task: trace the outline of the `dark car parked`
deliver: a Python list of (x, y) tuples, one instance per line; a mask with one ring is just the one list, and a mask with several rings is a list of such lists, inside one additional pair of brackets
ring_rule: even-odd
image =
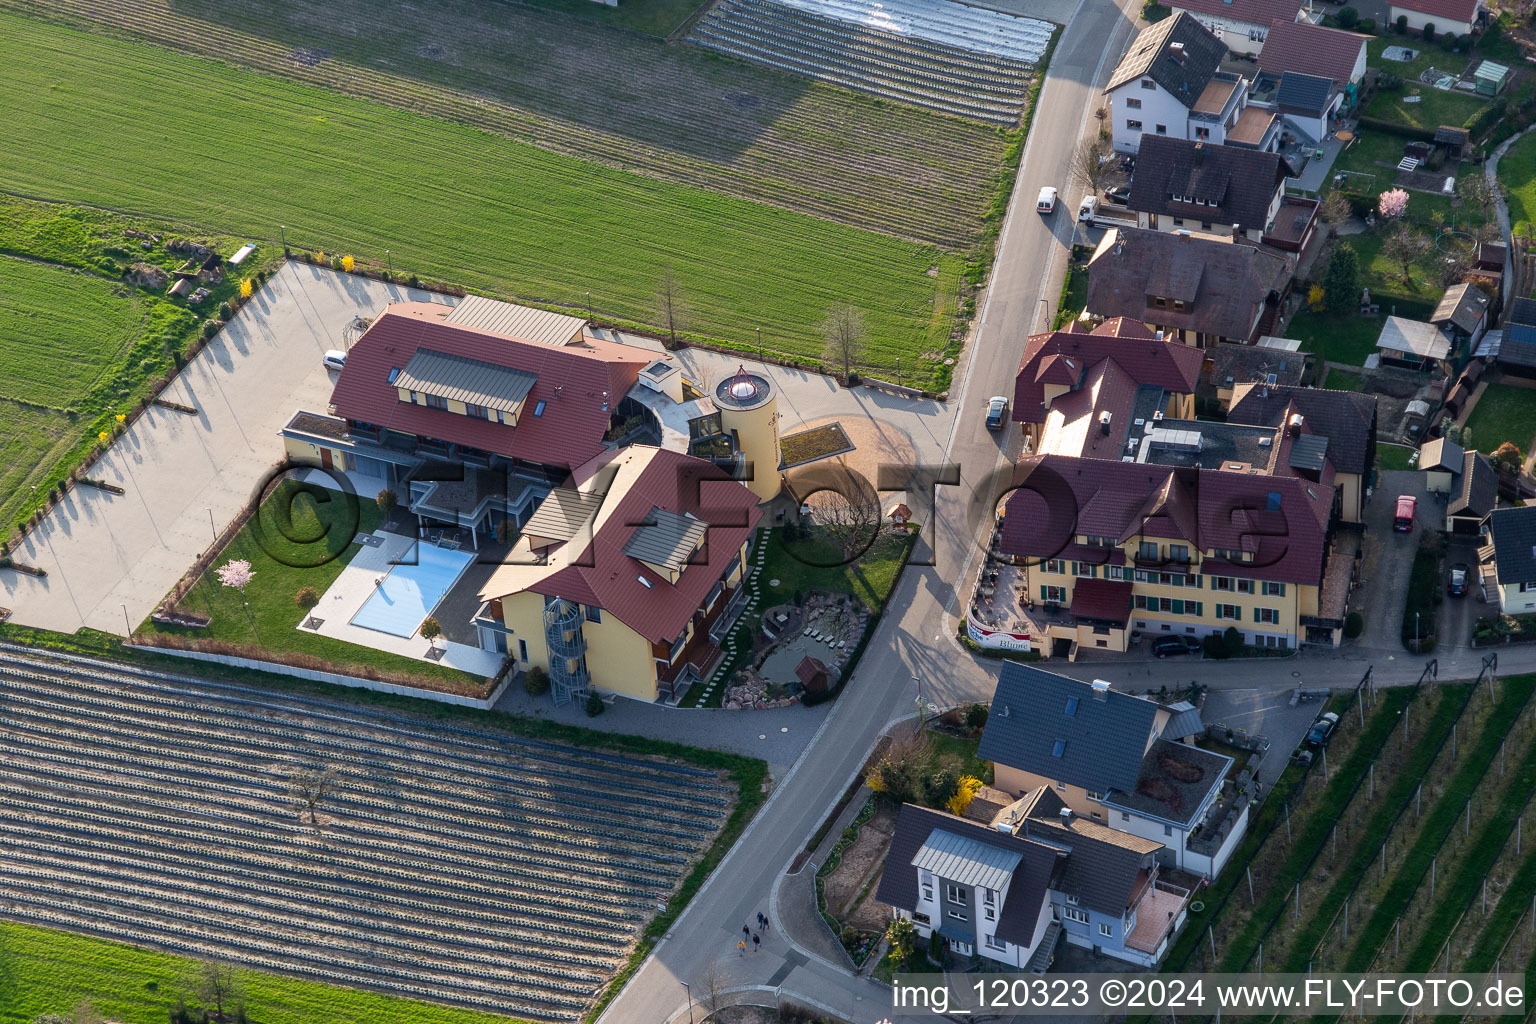
[(1194, 654), (1201, 653), (1202, 647), (1200, 641), (1191, 636), (1164, 636), (1154, 641), (1151, 648), (1154, 654), (1159, 658), (1175, 655)]
[(1128, 205), (1130, 194), (1130, 188), (1121, 186), (1112, 186), (1105, 189), (1103, 193), (1105, 199), (1110, 203), (1122, 206)]
[(1454, 563), (1449, 570), (1447, 584), (1447, 595), (1454, 597), (1464, 597), (1467, 592), (1468, 579), (1470, 570), (1466, 563)]

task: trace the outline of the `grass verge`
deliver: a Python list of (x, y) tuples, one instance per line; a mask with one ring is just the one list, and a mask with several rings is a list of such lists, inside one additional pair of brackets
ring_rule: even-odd
[(1466, 422), (1476, 449), (1490, 454), (1505, 441), (1513, 442), (1522, 452), (1529, 452), (1536, 434), (1536, 390), (1501, 382), (1487, 384)]

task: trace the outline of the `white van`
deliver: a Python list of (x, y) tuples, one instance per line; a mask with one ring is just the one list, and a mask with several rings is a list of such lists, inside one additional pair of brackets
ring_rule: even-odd
[(1053, 212), (1057, 201), (1058, 191), (1055, 187), (1045, 186), (1040, 190), (1037, 200), (1037, 212), (1041, 214), (1049, 214)]
[(1093, 195), (1087, 195), (1081, 201), (1078, 212), (1078, 221), (1088, 225), (1094, 225), (1099, 199)]

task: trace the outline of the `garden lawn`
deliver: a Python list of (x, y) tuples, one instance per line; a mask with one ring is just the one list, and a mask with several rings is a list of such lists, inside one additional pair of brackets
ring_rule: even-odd
[[(1469, 64), (1468, 55), (1451, 53), (1436, 43), (1426, 46), (1419, 41), (1387, 33), (1372, 40), (1367, 45), (1367, 65), (1401, 78), (1404, 84), (1400, 90), (1379, 90), (1364, 111), (1364, 115), (1398, 124), (1433, 130), (1443, 124), (1460, 125), (1483, 105), (1484, 100), (1455, 92), (1442, 91), (1419, 81), (1420, 74), (1431, 67), (1458, 76)], [(1396, 44), (1420, 51), (1412, 62), (1385, 61), (1380, 55), (1385, 48)], [(1404, 96), (1421, 95), (1421, 102), (1409, 104), (1401, 103)]]
[(1415, 467), (1409, 461), (1415, 449), (1410, 446), (1404, 446), (1385, 443), (1379, 443), (1377, 447), (1377, 455), (1378, 467), (1384, 471), (1402, 470), (1406, 471)]
[[(1366, 357), (1375, 350), (1381, 327), (1381, 320), (1350, 314), (1315, 313), (1304, 308), (1295, 314), (1286, 329), (1286, 336), (1302, 342), (1302, 351), (1313, 354), (1321, 362), (1333, 362), (1362, 367)], [(1326, 386), (1331, 388), (1337, 386), (1331, 382), (1336, 371), (1330, 371)], [(1358, 385), (1348, 390), (1358, 390)]]
[(1516, 141), (1498, 162), (1498, 177), (1505, 189), (1512, 230), (1520, 234), (1523, 225), (1536, 221), (1536, 131)]
[(456, 683), (460, 688), (477, 686), (481, 680), (455, 669), (349, 643), (296, 628), (304, 614), (293, 598), (306, 585), (322, 595), (360, 548), (352, 539), (359, 532), (373, 532), (383, 519), (375, 502), (364, 499), (357, 502), (357, 519), (351, 517), (347, 500), (336, 491), (322, 491), (332, 500), (320, 501), (291, 480), (284, 480), (265, 502), (260, 512), (239, 532), (213, 562), (215, 568), (235, 559), (249, 560), (255, 575), (245, 594), (221, 584), (212, 569), (197, 581), (181, 604), (184, 609), (209, 615), (213, 620), (206, 629), (161, 625), (147, 619), (135, 635), (151, 643), (156, 635), (172, 635), (258, 645), (272, 651), (313, 655), (335, 663), (337, 671), (346, 672), (351, 664)]
[(765, 349), (816, 362), (825, 346), (822, 325), (833, 303), (850, 300), (862, 310), (869, 330), (866, 365), (932, 368), (910, 384), (945, 387), (949, 373), (932, 354), (952, 349), (962, 260), (933, 248), (578, 160), (470, 128), (126, 41), (10, 15), (0, 15), (0, 34), (28, 58), (0, 64), (0, 189), (175, 218), (213, 230), (271, 240), (283, 224), (288, 243), (382, 262), (387, 248), (394, 267), (513, 297), (575, 307), (591, 302), (600, 317), (637, 324), (657, 321), (657, 285), (670, 267), (688, 307), (689, 336), (756, 349), (758, 326)]
[(1325, 389), (1347, 391), (1360, 391), (1363, 386), (1363, 380), (1360, 376), (1348, 373), (1335, 369), (1329, 369), (1324, 384)]
[(1465, 425), (1471, 429), (1473, 443), (1479, 451), (1491, 453), (1504, 441), (1511, 441), (1524, 453), (1528, 453), (1536, 436), (1536, 390), (1501, 382), (1489, 383), (1478, 399)]

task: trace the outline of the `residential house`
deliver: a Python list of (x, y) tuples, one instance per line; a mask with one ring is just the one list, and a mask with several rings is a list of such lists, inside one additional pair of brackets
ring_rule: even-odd
[(1110, 228), (1090, 258), (1086, 308), (1090, 314), (1109, 318), (1121, 317), (1141, 321), (1189, 344), (1206, 348), (1225, 341), (1248, 342), (1273, 331), (1292, 281), (1296, 261), (1291, 255), (1247, 242), (1217, 242), (1181, 229), (1172, 233), (1135, 228)]
[(1378, 355), (1382, 363), (1435, 372), (1447, 376), (1452, 372), (1450, 340), (1441, 330), (1431, 324), (1396, 316), (1387, 316), (1384, 321), (1377, 343)]
[(1489, 514), (1487, 522), (1492, 552), (1493, 581), (1501, 613), (1512, 615), (1536, 613), (1536, 506), (1523, 506), (1516, 508), (1496, 509)]
[(1188, 418), (1194, 416), (1193, 395), (1201, 361), (1198, 350), (1156, 336), (1139, 322), (1118, 319), (1105, 322), (1090, 333), (1074, 322), (1063, 330), (1030, 336), (1016, 378), (1011, 417), (1022, 424), (1029, 451), (1075, 456), (1120, 458), (1124, 434), (1133, 423), (1161, 417)]
[(1190, 15), (1178, 13), (1141, 31), (1109, 80), (1107, 91), (1112, 147), (1119, 152), (1137, 153), (1143, 137), (1164, 136), (1222, 144), (1235, 126), (1246, 102), (1246, 86), (1240, 76), (1219, 70), (1226, 51), (1221, 41)]
[[(1138, 155), (1128, 206), (1137, 213), (1137, 227), (1170, 232), (1186, 229), (1199, 235), (1226, 241), (1244, 238), (1254, 242), (1267, 241), (1287, 200), (1283, 186), (1290, 169), (1278, 154), (1164, 137), (1145, 138)], [(1293, 251), (1299, 251), (1312, 236), (1316, 201), (1296, 199), (1287, 214), (1293, 221), (1296, 211), (1307, 213), (1295, 234)], [(1288, 230), (1297, 227), (1287, 221)]]
[(1376, 463), (1377, 397), (1354, 392), (1272, 384), (1267, 381), (1236, 385), (1228, 411), (1227, 421), (1279, 428), (1301, 418), (1307, 432), (1320, 439), (1324, 454), (1333, 470), (1336, 493), (1333, 512), (1346, 523), (1361, 523), (1364, 519), (1364, 505)]
[(1273, 105), (1286, 122), (1298, 129), (1306, 139), (1315, 144), (1327, 139), (1332, 131), (1332, 125), (1343, 102), (1343, 93), (1328, 77), (1294, 72), (1285, 72), (1279, 76), (1274, 95)]
[(1046, 455), (1024, 457), (1015, 469), (1014, 488), (1004, 501), (998, 553), (1028, 568), (1028, 600), (1039, 604), (1032, 647), (1051, 657), (1061, 645), (1125, 651), (1134, 638), (1172, 634), (1201, 638), (1235, 628), (1246, 645), (1287, 649), (1301, 642), (1338, 644), (1343, 623), (1344, 590), (1331, 578), (1324, 588), (1335, 477), (1320, 440), (1302, 424), (1280, 431), (1181, 421), (1170, 429), (1165, 421), (1125, 438), (1125, 461)]
[(1504, 317), (1503, 338), (1494, 360), (1508, 372), (1524, 376), (1536, 375), (1536, 299), (1520, 297), (1514, 299)]
[(1042, 788), (1009, 803), (984, 822), (908, 804), (901, 807), (875, 898), (892, 907), (894, 916), (911, 920), (922, 938), (940, 937), (952, 951), (1031, 973), (1045, 972), (1063, 935), (1072, 944), (1142, 966), (1156, 966), (1185, 919), (1190, 890), (1162, 881), (1157, 856), (1162, 844), (1115, 831), (1078, 817), (1048, 790)]
[(1215, 401), (1224, 411), (1230, 408), (1234, 389), (1237, 385), (1252, 383), (1292, 386), (1300, 386), (1307, 370), (1307, 356), (1299, 352), (1253, 345), (1221, 344), (1206, 350), (1202, 378), (1207, 387), (1204, 393)]
[(1474, 536), (1480, 533), (1487, 516), (1496, 508), (1499, 494), (1499, 483), (1497, 471), (1487, 456), (1477, 451), (1464, 451), (1460, 464), (1453, 475), (1447, 495), (1447, 503), (1443, 530), (1448, 533)]
[(1489, 326), (1491, 301), (1489, 295), (1471, 283), (1463, 282), (1447, 289), (1429, 319), (1430, 323), (1441, 330), (1450, 340), (1452, 350), (1469, 353), (1475, 350)]
[(1242, 55), (1258, 54), (1264, 46), (1275, 22), (1298, 22), (1308, 18), (1310, 5), (1302, 0), (1169, 0), (1169, 6), (1175, 13), (1187, 12), (1218, 37), (1231, 52)]
[(474, 618), (484, 648), (510, 655), (520, 667), (539, 666), (549, 671), (556, 700), (575, 699), (591, 688), (645, 700), (675, 701), (689, 686), (701, 681), (721, 657), (720, 641), (746, 602), (741, 583), (747, 543), (762, 514), (756, 496), (726, 470), (688, 455), (643, 444), (602, 452), (573, 472), (570, 484), (552, 490), (525, 523), (509, 555), (478, 588), (482, 605)]
[(1366, 70), (1368, 36), (1314, 24), (1308, 21), (1280, 19), (1273, 22), (1258, 57), (1259, 71), (1278, 79), (1289, 72), (1327, 78), (1343, 96), (1345, 104), (1353, 106)]
[(1147, 698), (1114, 690), (1106, 681), (1085, 682), (1017, 663), (1004, 664), (977, 755), (994, 764), (994, 787), (1020, 797), (1044, 788), (1074, 814), (1098, 825), (1163, 844), (1155, 855), (1163, 864), (1209, 877), (1219, 874), (1247, 827), (1248, 801), (1236, 779), (1228, 779), (1234, 764), (1232, 757), (1182, 742), (1167, 730), (1183, 734), (1190, 726), (1179, 724), (1186, 716)]
[(1485, 16), (1483, 0), (1392, 0), (1388, 5), (1388, 21), (1395, 25), (1400, 18), (1405, 20), (1405, 27), (1412, 32), (1419, 33), (1431, 26), (1437, 37), (1451, 31), (1459, 36), (1470, 34)]

